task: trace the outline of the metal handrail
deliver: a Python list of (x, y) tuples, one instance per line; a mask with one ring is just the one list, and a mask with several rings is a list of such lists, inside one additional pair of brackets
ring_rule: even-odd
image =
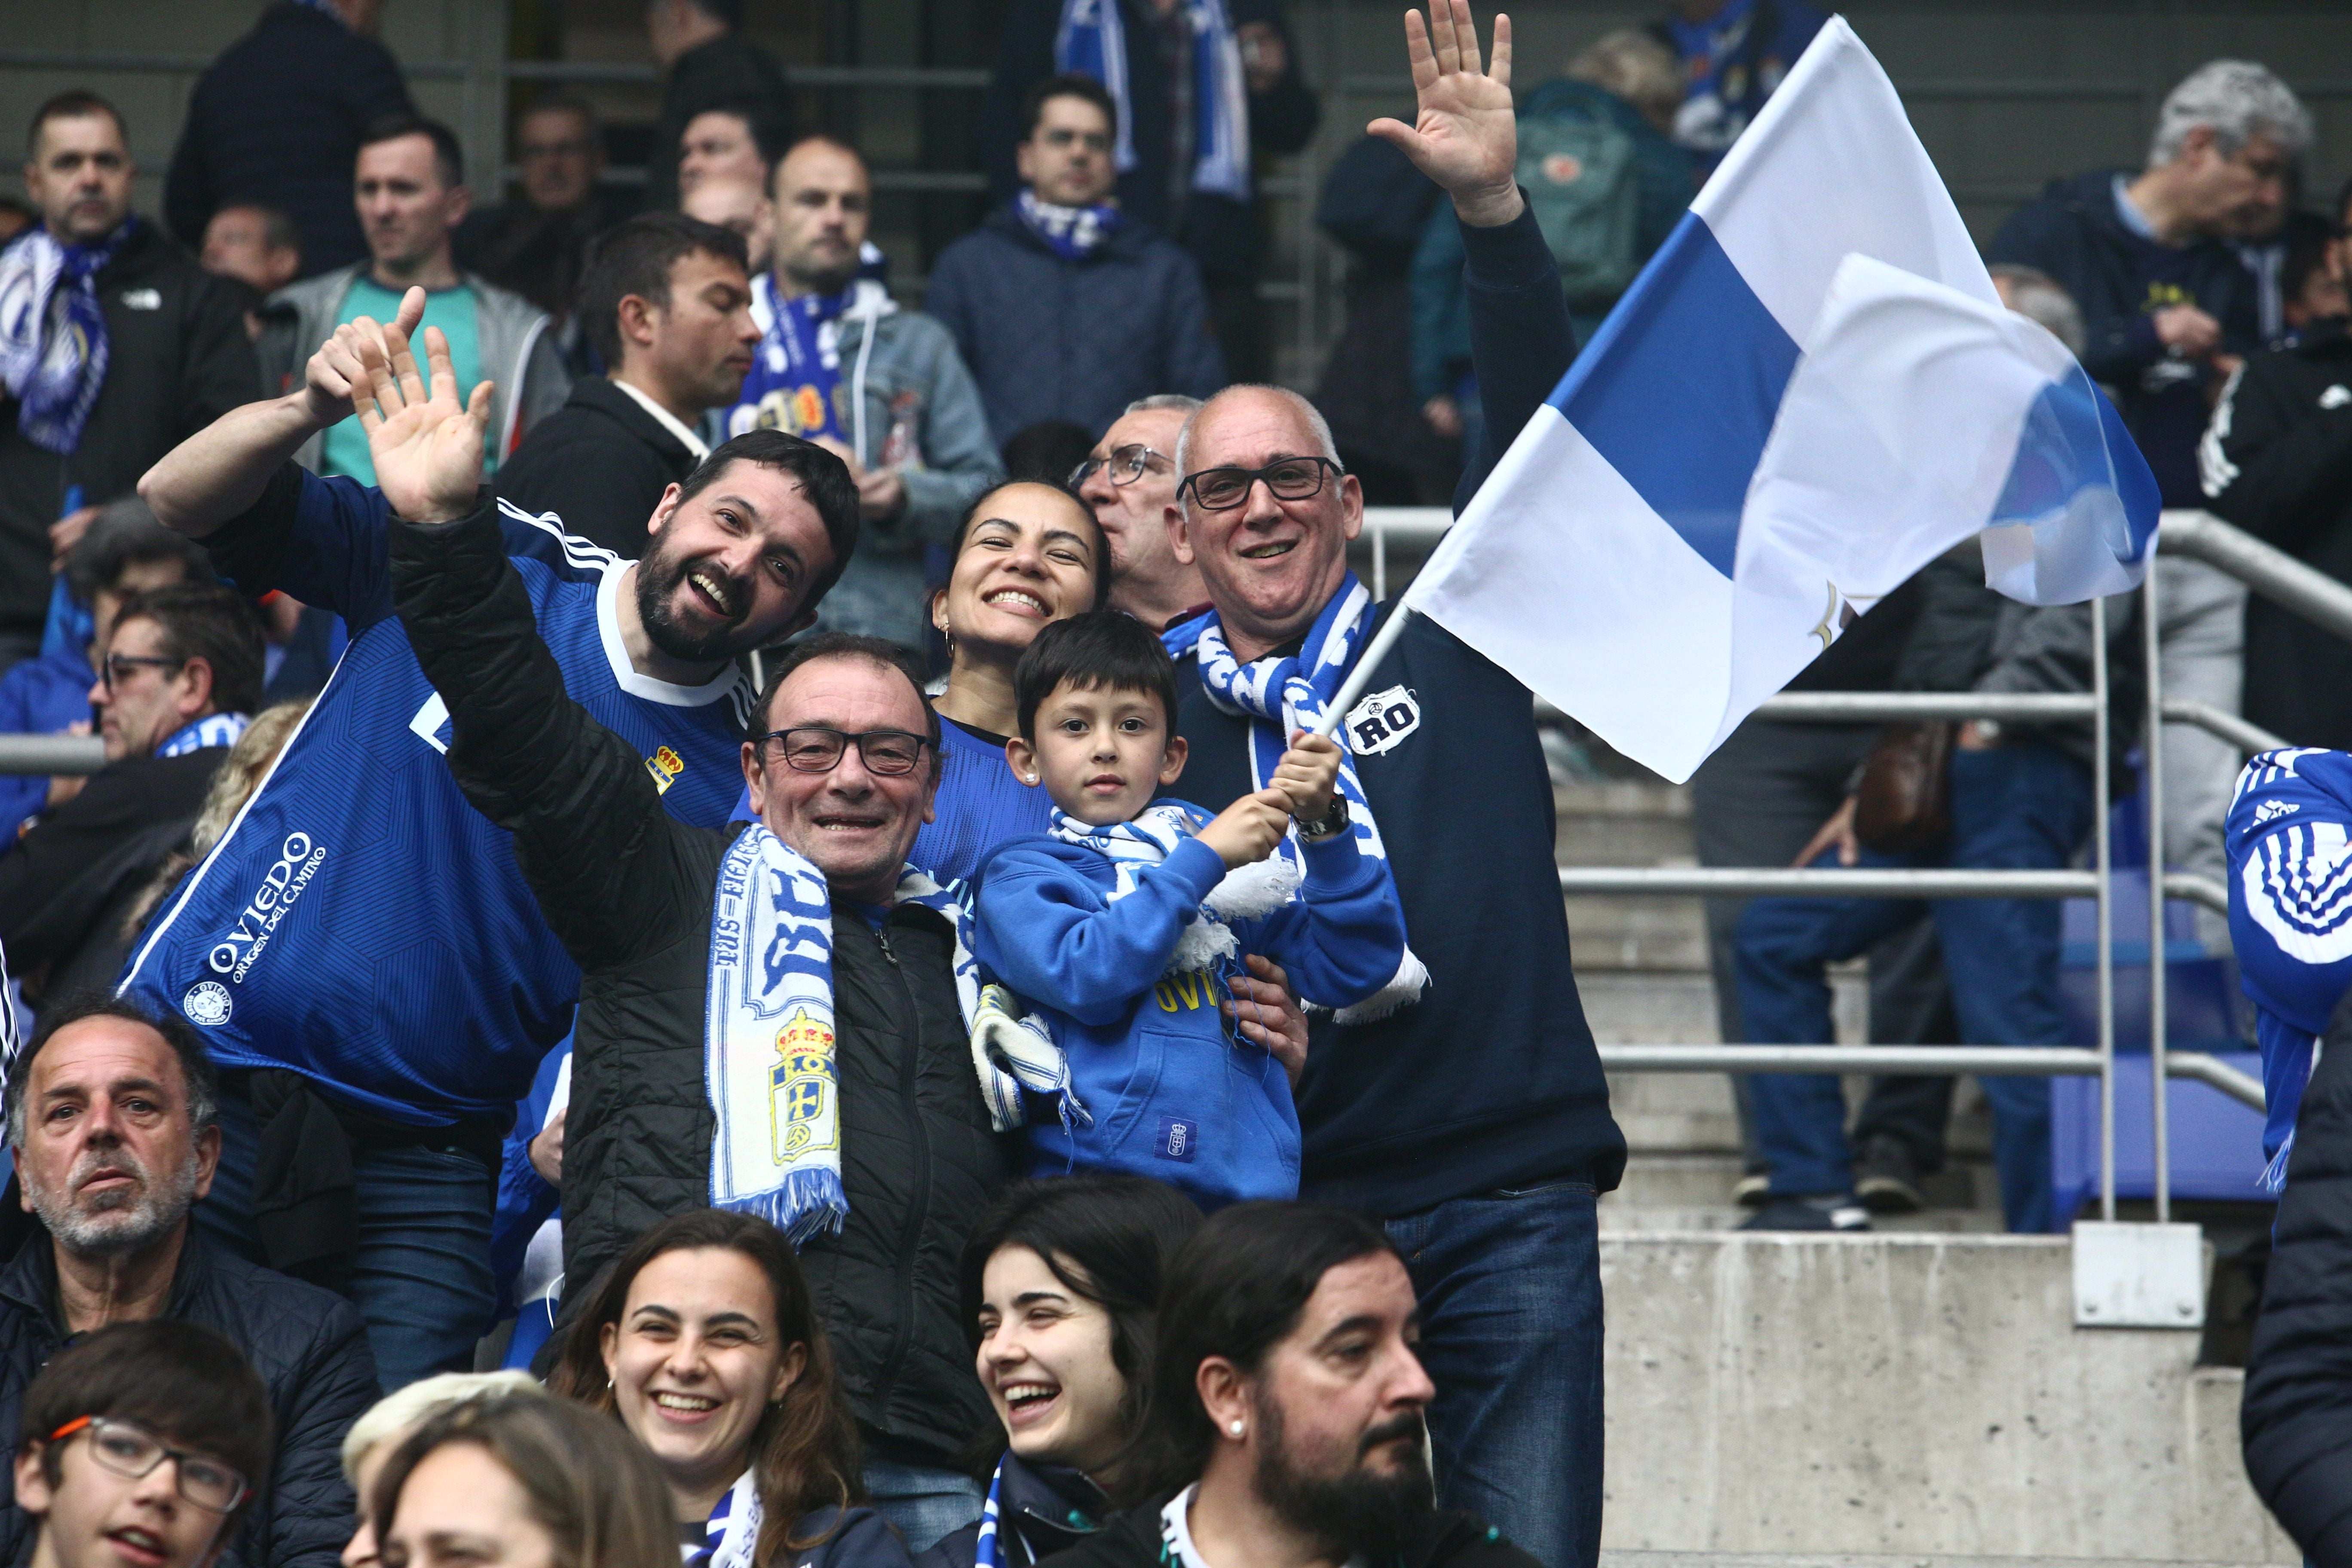
[[(1559, 867), (1559, 880), (1563, 895), (1598, 896), (1880, 898), (1885, 899), (2004, 898), (2057, 899), (2097, 896), (2101, 880), (2096, 870), (2001, 870), (1924, 868)], [(2189, 872), (2168, 871), (2163, 878), (2166, 900), (2193, 902), (2226, 915), (2229, 906), (2227, 889), (2215, 879)]]
[[(1601, 1045), (1597, 1048), (1605, 1071), (1847, 1073), (1878, 1075), (2098, 1076), (2102, 1053), (2092, 1047), (2059, 1047), (1738, 1045)], [(2174, 1051), (2167, 1055), (2167, 1076), (2204, 1082), (2257, 1110), (2266, 1108), (2262, 1081), (2206, 1052)]]
[(2194, 510), (2177, 510), (2165, 511), (2157, 539), (2161, 552), (2204, 561), (2300, 616), (2341, 637), (2352, 640), (2352, 587), (2205, 511)]
[(105, 765), (104, 742), (97, 736), (13, 733), (0, 735), (0, 775), (81, 775), (95, 773)]

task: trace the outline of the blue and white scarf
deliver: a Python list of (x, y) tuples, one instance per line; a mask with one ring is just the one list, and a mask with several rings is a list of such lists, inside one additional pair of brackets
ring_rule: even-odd
[(1004, 1562), (1000, 1533), (1004, 1460), (1002, 1457), (992, 1474), (981, 1514), (975, 1545), (974, 1568), (1003, 1568)]
[[(1172, 658), (1195, 657), (1205, 694), (1222, 710), (1259, 721), (1252, 726), (1252, 787), (1265, 789), (1298, 729), (1313, 730), (1346, 679), (1353, 658), (1372, 626), (1376, 608), (1370, 593), (1351, 572), (1312, 626), (1297, 657), (1269, 656), (1244, 665), (1233, 655), (1223, 637), (1220, 617), (1214, 609), (1167, 630), (1162, 641)], [(1418, 1000), (1429, 979), (1426, 969), (1408, 945), (1393, 979), (1373, 996), (1334, 1015), (1341, 1025), (1374, 1022)], [(1384, 845), (1357, 773), (1343, 724), (1332, 735), (1343, 749), (1337, 784), (1346, 801), (1359, 853), (1387, 867)], [(1286, 838), (1280, 852), (1295, 859), (1299, 853), (1294, 838)]]
[[(1268, 915), (1299, 896), (1299, 868), (1279, 854), (1229, 872), (1185, 923), (1162, 973), (1172, 975), (1201, 971), (1219, 972), (1239, 962), (1239, 948), (1230, 922)], [(1108, 897), (1113, 903), (1135, 891), (1140, 869), (1161, 864), (1184, 838), (1192, 837), (1213, 818), (1208, 813), (1182, 802), (1164, 801), (1149, 806), (1132, 821), (1099, 826), (1080, 822), (1055, 807), (1050, 814), (1048, 834), (1058, 841), (1091, 849), (1112, 861), (1116, 884)]]
[[(1237, 37), (1223, 0), (1181, 0), (1192, 44), (1193, 163), (1191, 188), (1246, 202), (1252, 195), (1247, 93)], [(1128, 60), (1129, 49), (1119, 0), (1064, 0), (1053, 51), (1056, 71), (1087, 76), (1103, 84), (1118, 108), (1116, 166), (1123, 174), (1137, 167)]]
[(763, 1517), (754, 1470), (748, 1468), (714, 1506), (704, 1525), (704, 1541), (698, 1545), (680, 1542), (683, 1568), (754, 1568), (756, 1548)]
[[(832, 968), (832, 898), (823, 872), (762, 825), (753, 825), (730, 844), (716, 878), (706, 998), (706, 1087), (716, 1121), (709, 1174), (712, 1206), (760, 1215), (784, 1232), (796, 1247), (820, 1233), (839, 1231), (849, 1209), (843, 1183)], [(971, 955), (971, 923), (957, 883), (945, 888), (908, 866), (891, 901), (928, 907), (948, 920), (955, 934), (953, 969), (960, 1006), (971, 1033), (976, 1077), (998, 1131), (1023, 1124), (1022, 1090), (1061, 1096), (1065, 1120), (1081, 1113), (1070, 1093), (1067, 1062), (1043, 1026), (1020, 1016), (1007, 992), (987, 982)]]
[(137, 220), (129, 219), (98, 245), (64, 244), (44, 227), (28, 231), (0, 254), (0, 385), (19, 401), (18, 427), (29, 441), (46, 450), (65, 455), (74, 451), (104, 381), (110, 359), (109, 338), (93, 277), (115, 257)]
[(1107, 203), (1086, 206), (1070, 206), (1045, 202), (1024, 186), (1015, 199), (1016, 215), (1026, 228), (1057, 255), (1073, 261), (1084, 260), (1109, 238), (1120, 221), (1119, 208)]
[(233, 746), (251, 722), (249, 716), (240, 712), (219, 712), (198, 720), (175, 731), (157, 747), (153, 754), (158, 758), (174, 757), (204, 748)]

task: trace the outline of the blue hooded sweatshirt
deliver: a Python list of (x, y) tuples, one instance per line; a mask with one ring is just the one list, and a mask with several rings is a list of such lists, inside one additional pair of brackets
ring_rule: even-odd
[[(1233, 1032), (1220, 1008), (1240, 956), (1181, 973), (1169, 973), (1181, 933), (1227, 873), (1219, 855), (1194, 837), (1182, 839), (1160, 864), (1138, 867), (1133, 892), (1114, 901), (1116, 863), (1097, 850), (1039, 835), (1007, 840), (987, 856), (975, 880), (976, 957), (1045, 1021), (1069, 1060), (1072, 1089), (1093, 1120), (1068, 1131), (1050, 1112), (1031, 1128), (1032, 1174), (1056, 1174), (1079, 1167), (1123, 1171), (1167, 1182), (1210, 1208), (1244, 1199), (1293, 1199), (1298, 1189), (1302, 1139), (1286, 1070), (1272, 1055)], [(1373, 996), (1396, 974), (1406, 942), (1401, 909), (1382, 863), (1359, 855), (1352, 833), (1303, 847), (1304, 879), (1297, 896), (1269, 914), (1230, 921), (1240, 954), (1259, 953), (1283, 966), (1302, 996), (1336, 1010)]]

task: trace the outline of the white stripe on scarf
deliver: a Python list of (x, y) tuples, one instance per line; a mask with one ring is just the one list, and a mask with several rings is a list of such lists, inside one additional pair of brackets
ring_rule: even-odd
[[(709, 1193), (714, 1206), (760, 1215), (782, 1230), (796, 1247), (820, 1233), (839, 1231), (849, 1209), (842, 1181), (830, 891), (821, 871), (762, 825), (753, 825), (729, 846), (716, 879), (706, 1000), (706, 1089), (715, 1115)], [(971, 954), (971, 922), (957, 885), (943, 887), (909, 866), (892, 901), (920, 904), (947, 918), (954, 932), (953, 976), (972, 1048), (976, 1078), (997, 1131), (1008, 1131), (1024, 1121), (1021, 1090), (1059, 1096), (1065, 1122), (1090, 1120), (1070, 1091), (1067, 1062), (1043, 1026), (1022, 1016), (1008, 991), (986, 981)]]
[[(1183, 0), (1192, 50), (1195, 160), (1191, 188), (1246, 202), (1252, 196), (1247, 91), (1237, 37), (1223, 0)], [(1064, 0), (1053, 52), (1056, 71), (1090, 76), (1101, 83), (1118, 106), (1116, 168), (1123, 174), (1138, 166), (1130, 128), (1133, 122), (1126, 33), (1119, 0)]]
[(747, 1469), (714, 1507), (705, 1524), (705, 1542), (698, 1547), (681, 1544), (682, 1562), (689, 1568), (754, 1568), (754, 1556), (763, 1517), (754, 1470)]
[[(1298, 896), (1301, 874), (1286, 858), (1277, 855), (1229, 872), (1185, 923), (1163, 973), (1172, 974), (1213, 969), (1222, 962), (1239, 959), (1238, 943), (1229, 926), (1232, 921), (1266, 916)], [(1059, 841), (1089, 848), (1111, 860), (1116, 882), (1108, 899), (1114, 902), (1135, 891), (1139, 868), (1162, 864), (1183, 839), (1193, 837), (1213, 818), (1181, 802), (1160, 802), (1149, 806), (1132, 821), (1098, 826), (1079, 822), (1055, 807), (1050, 814), (1048, 834)]]
[[(1340, 590), (1318, 616), (1297, 658), (1269, 656), (1244, 665), (1230, 652), (1215, 610), (1168, 631), (1164, 640), (1171, 656), (1195, 655), (1204, 689), (1213, 703), (1225, 711), (1252, 719), (1252, 787), (1263, 790), (1279, 764), (1294, 731), (1313, 729), (1343, 684), (1359, 645), (1370, 630), (1376, 607), (1369, 592), (1350, 571)], [(1394, 977), (1376, 994), (1334, 1015), (1336, 1022), (1349, 1025), (1375, 1021), (1419, 1000), (1429, 978), (1425, 967), (1407, 945)], [(1384, 846), (1341, 725), (1331, 736), (1342, 747), (1338, 785), (1347, 803), (1359, 853), (1387, 865)], [(1294, 838), (1286, 837), (1279, 852), (1295, 859), (1299, 853)]]
[(169, 758), (204, 748), (233, 746), (251, 722), (249, 717), (242, 712), (213, 713), (177, 731), (156, 749), (154, 755), (159, 758)]

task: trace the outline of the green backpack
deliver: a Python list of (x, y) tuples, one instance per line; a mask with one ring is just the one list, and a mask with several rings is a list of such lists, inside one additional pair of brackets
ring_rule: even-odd
[(1612, 303), (1639, 271), (1638, 223), (1640, 193), (1633, 140), (1622, 128), (1580, 115), (1522, 116), (1517, 124), (1518, 148), (1516, 173), (1560, 272), (1563, 289), (1571, 310), (1601, 310)]

